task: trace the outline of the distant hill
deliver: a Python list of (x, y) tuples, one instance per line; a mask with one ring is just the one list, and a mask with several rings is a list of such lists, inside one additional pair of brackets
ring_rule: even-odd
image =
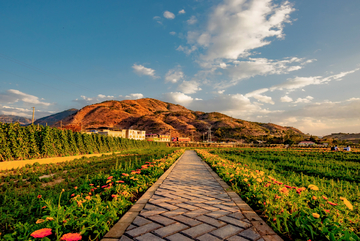
[[(171, 136), (193, 136), (195, 140), (202, 140), (203, 136), (207, 136), (208, 127), (211, 126), (211, 131), (213, 139), (224, 140), (238, 140), (250, 136), (264, 136), (269, 135), (279, 137), (289, 133), (305, 136), (302, 132), (297, 129), (290, 127), (285, 127), (270, 123), (260, 123), (247, 121), (233, 118), (217, 112), (208, 113), (190, 110), (180, 105), (165, 102), (149, 98), (145, 98), (136, 100), (108, 101), (87, 106), (73, 114), (66, 117), (61, 121), (63, 125), (80, 125), (84, 128), (94, 128), (105, 127), (123, 129), (133, 129), (144, 130), (148, 133), (168, 134), (171, 130)], [(56, 122), (53, 126), (60, 126), (60, 122)]]
[(11, 123), (18, 122), (22, 125), (32, 124), (31, 123), (32, 120), (28, 118), (18, 116), (10, 115), (0, 115), (0, 122), (5, 123)]
[(321, 139), (332, 139), (342, 141), (350, 141), (354, 143), (360, 143), (360, 133), (333, 133), (330, 135), (325, 136)]
[(69, 109), (62, 112), (58, 113), (48, 116), (38, 119), (33, 123), (35, 124), (39, 124), (44, 126), (48, 125), (50, 126), (63, 119), (71, 115), (72, 115), (78, 111), (79, 110), (72, 108), (74, 109)]

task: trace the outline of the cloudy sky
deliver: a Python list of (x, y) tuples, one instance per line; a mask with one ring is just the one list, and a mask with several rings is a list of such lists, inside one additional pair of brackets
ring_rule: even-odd
[(360, 0), (339, 1), (335, 0), (302, 1), (256, 0), (220, 0), (106, 1), (14, 1), (0, 1), (0, 114), (31, 117), (32, 107), (36, 107), (36, 118), (72, 108), (81, 108), (86, 105), (113, 99), (118, 100), (148, 97), (183, 105), (190, 109), (208, 112), (216, 111), (245, 120), (274, 123), (298, 128), (305, 133), (323, 135), (335, 132), (360, 132)]

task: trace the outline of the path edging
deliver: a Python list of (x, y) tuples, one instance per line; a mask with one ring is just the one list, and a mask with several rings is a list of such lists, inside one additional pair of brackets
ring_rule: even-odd
[(144, 193), (140, 198), (122, 217), (104, 236), (101, 240), (102, 241), (110, 241), (119, 240), (126, 230), (144, 207), (156, 191), (158, 188), (168, 176), (179, 161), (183, 156), (185, 152), (184, 150), (184, 152), (172, 165), (163, 175), (161, 175), (159, 179)]
[(217, 175), (207, 163), (203, 160), (202, 161), (204, 165), (214, 178), (221, 186), (224, 190), (238, 207), (244, 215), (252, 224), (254, 228), (255, 228), (265, 241), (283, 241), (283, 240), (280, 236), (276, 234), (272, 228), (266, 224), (248, 204), (242, 200), (240, 196), (230, 188), (230, 186)]

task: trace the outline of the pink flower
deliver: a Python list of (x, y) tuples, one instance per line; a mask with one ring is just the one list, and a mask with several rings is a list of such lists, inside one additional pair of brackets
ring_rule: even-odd
[(30, 236), (34, 237), (35, 238), (43, 238), (52, 234), (52, 232), (50, 228), (42, 228), (44, 229), (37, 230), (33, 232)]

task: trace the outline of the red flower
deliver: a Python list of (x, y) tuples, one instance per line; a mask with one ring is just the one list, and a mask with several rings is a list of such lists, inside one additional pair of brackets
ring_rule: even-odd
[(110, 176), (106, 179), (112, 179), (113, 177), (114, 176)]
[(324, 210), (325, 212), (330, 213), (330, 210)]
[(75, 196), (75, 194), (71, 194), (71, 197)]
[(46, 207), (47, 206), (43, 206), (42, 209), (45, 209)]
[(37, 230), (33, 232), (30, 236), (34, 237), (35, 238), (43, 238), (52, 234), (52, 232), (50, 228), (42, 228), (44, 229)]
[(284, 185), (285, 187), (291, 189), (293, 187), (286, 185)]
[(36, 197), (40, 199), (42, 196), (43, 195), (39, 195)]
[(126, 173), (122, 173), (123, 176), (128, 176), (130, 175)]
[(338, 204), (328, 201), (329, 204), (335, 206)]
[(64, 234), (61, 238), (60, 240), (69, 241), (75, 241), (82, 240), (82, 236), (78, 233), (66, 233), (68, 234)]
[(89, 184), (90, 186), (94, 186), (94, 184)]

